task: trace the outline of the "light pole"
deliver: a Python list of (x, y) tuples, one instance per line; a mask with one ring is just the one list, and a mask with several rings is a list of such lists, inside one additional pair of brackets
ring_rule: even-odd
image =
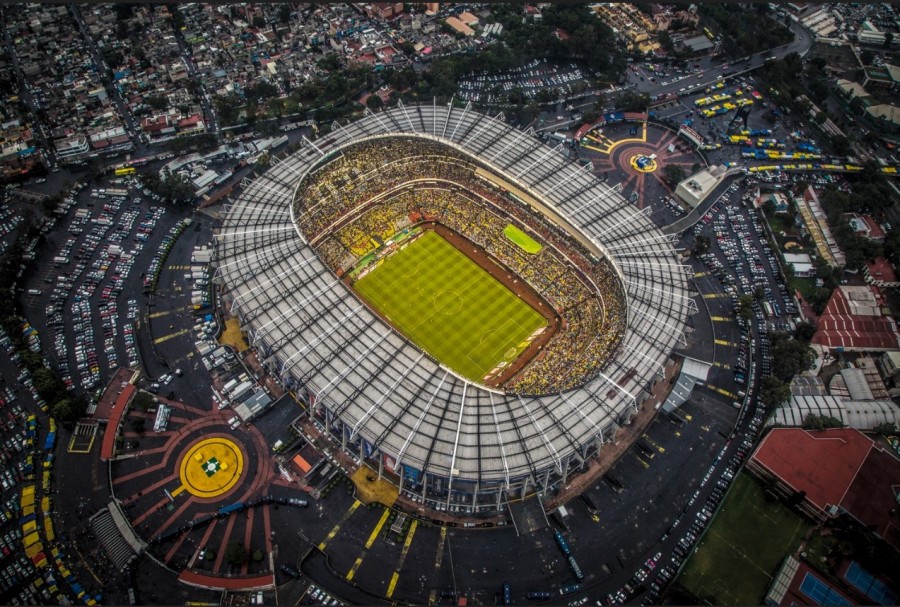
[(457, 594), (457, 584), (456, 582), (454, 564), (453, 566), (452, 552), (449, 532), (448, 531), (447, 540), (448, 553), (451, 569), (451, 573), (453, 585), (454, 595), (456, 598)]

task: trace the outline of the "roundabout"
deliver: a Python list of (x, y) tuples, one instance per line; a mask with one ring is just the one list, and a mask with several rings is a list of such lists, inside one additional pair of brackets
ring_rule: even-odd
[(685, 174), (689, 174), (706, 164), (704, 158), (678, 137), (676, 132), (654, 123), (647, 123), (641, 126), (640, 137), (635, 137), (630, 133), (635, 126), (631, 123), (620, 122), (604, 125), (601, 136), (595, 131), (589, 132), (586, 137), (588, 144), (581, 147), (580, 154), (592, 161), (596, 173), (610, 182), (621, 184), (623, 194), (640, 208), (644, 208), (648, 202), (672, 195), (672, 187), (666, 183), (664, 174), (666, 166), (673, 165), (680, 167)]
[(200, 440), (189, 447), (181, 460), (179, 476), (182, 484), (180, 488), (175, 490), (174, 495), (184, 490), (196, 497), (208, 499), (220, 497), (232, 489), (241, 478), (244, 467), (243, 454), (240, 447), (230, 439), (219, 437)]
[(636, 154), (631, 157), (629, 161), (632, 168), (642, 173), (652, 173), (656, 171), (658, 167), (655, 154), (648, 155), (642, 154)]

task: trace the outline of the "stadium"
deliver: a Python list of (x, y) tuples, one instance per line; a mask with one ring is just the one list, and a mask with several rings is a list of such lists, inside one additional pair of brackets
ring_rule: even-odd
[(532, 134), (471, 110), (470, 106), (399, 106), (344, 126), (334, 123), (330, 133), (273, 165), (257, 180), (245, 183), (241, 196), (228, 208), (216, 241), (216, 266), (225, 305), (235, 315), (264, 362), (308, 407), (310, 418), (345, 452), (369, 464), (406, 496), (433, 508), (474, 514), (496, 512), (505, 502), (553, 490), (594, 457), (635, 412), (664, 373), (673, 349), (684, 342), (686, 316), (696, 309), (688, 290), (689, 277), (671, 242), (641, 211), (590, 173), (590, 167), (568, 161), (562, 148), (541, 144)]

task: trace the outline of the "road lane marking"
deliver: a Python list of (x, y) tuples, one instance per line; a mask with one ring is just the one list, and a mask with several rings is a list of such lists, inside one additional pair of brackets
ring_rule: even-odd
[(443, 555), (444, 550), (443, 550), (447, 534), (447, 527), (441, 527), (440, 537), (437, 549), (436, 557), (435, 562), (435, 570), (437, 571), (440, 567), (442, 563)]
[(361, 564), (363, 560), (363, 556), (359, 556), (356, 560), (350, 571), (349, 571), (345, 577), (346, 581), (352, 581), (353, 578), (358, 568)]
[(325, 548), (328, 542), (334, 538), (339, 531), (342, 525), (355, 511), (361, 504), (359, 500), (354, 500), (353, 504), (349, 507), (347, 511), (334, 527), (332, 529), (326, 537), (318, 546), (319, 551), (324, 551)]
[(390, 514), (390, 510), (385, 507), (383, 514), (370, 535), (365, 545), (365, 548), (368, 549), (373, 545)]
[(372, 531), (366, 543), (362, 552), (353, 565), (345, 577), (347, 581), (352, 581), (367, 552), (378, 538), (379, 534), (390, 514), (390, 510), (385, 508), (381, 517)]
[(164, 336), (158, 338), (153, 341), (154, 345), (159, 344), (168, 340), (185, 334), (190, 331), (187, 329), (183, 329), (178, 331), (177, 331)]
[(416, 519), (411, 524), (403, 546), (399, 560), (389, 585), (386, 595), (387, 598), (391, 598), (395, 589), (399, 576), (399, 572), (403, 569), (403, 565), (407, 556), (409, 548), (412, 542), (418, 523)]

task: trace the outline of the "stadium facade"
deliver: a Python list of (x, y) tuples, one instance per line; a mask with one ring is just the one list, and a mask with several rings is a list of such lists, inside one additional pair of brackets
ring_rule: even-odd
[[(594, 178), (588, 167), (567, 160), (564, 149), (541, 144), (532, 134), (466, 108), (439, 105), (400, 106), (342, 126), (335, 124), (330, 133), (271, 166), (260, 178), (246, 183), (240, 196), (229, 208), (216, 239), (216, 277), (223, 286), (223, 302), (239, 317), (244, 331), (266, 365), (307, 404), (311, 419), (341, 448), (359, 461), (364, 460), (411, 498), (433, 508), (477, 514), (496, 512), (506, 501), (553, 490), (594, 457), (647, 398), (655, 382), (662, 380), (673, 349), (683, 343), (687, 315), (697, 309), (689, 293), (689, 271), (680, 262), (672, 241), (619, 192)], [(398, 137), (430, 147), (443, 146), (456, 157), (466, 158), (514, 201), (542, 215), (585, 251), (612, 262), (625, 304), (622, 330), (608, 356), (576, 386), (532, 395), (493, 388), (463, 378), (419, 349), (370, 310), (322, 257), (320, 238), (335, 226), (322, 219), (313, 234), (301, 216), (316, 212), (317, 200), (297, 200), (298, 191), (308, 197), (310, 178), (356, 146), (384, 141), (385, 152)], [(341, 201), (342, 191), (378, 193), (378, 175), (389, 173), (394, 158), (385, 153), (349, 176), (350, 184), (314, 184), (341, 216), (358, 209)]]

